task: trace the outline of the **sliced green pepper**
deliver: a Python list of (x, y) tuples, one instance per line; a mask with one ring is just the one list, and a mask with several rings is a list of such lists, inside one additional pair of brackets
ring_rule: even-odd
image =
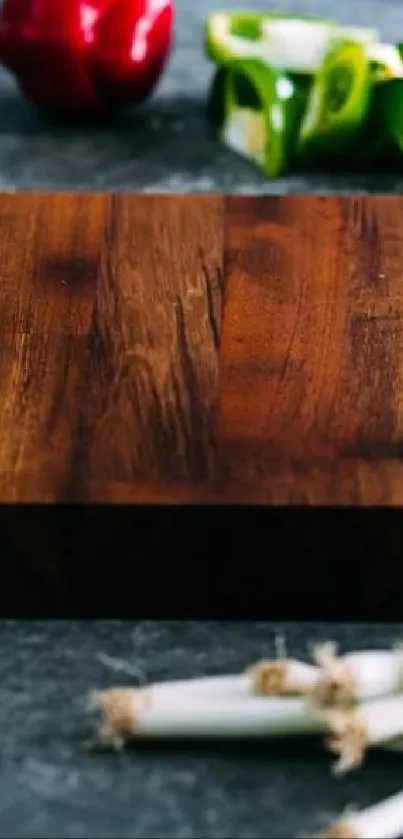
[[(400, 151), (403, 152), (403, 78), (395, 78), (382, 85), (382, 112), (386, 125), (389, 136)], [(400, 59), (403, 59), (403, 44), (399, 43), (397, 47)]]
[(332, 47), (317, 74), (309, 98), (306, 112), (302, 121), (298, 145), (301, 157), (320, 158), (329, 153), (333, 155), (343, 155), (361, 129), (369, 112), (371, 88), (371, 68), (364, 44), (343, 41)]
[(293, 80), (262, 62), (255, 59), (235, 61), (219, 69), (213, 82), (208, 109), (209, 117), (218, 128), (219, 136), (227, 146), (253, 161), (267, 174), (272, 177), (277, 177), (288, 169), (294, 152), (295, 142), (307, 99), (306, 86), (298, 87)]
[(399, 163), (399, 135), (403, 148), (403, 105), (402, 101), (403, 91), (403, 62), (397, 46), (385, 44), (374, 44), (369, 54), (371, 63), (372, 86), (370, 107), (363, 130), (358, 138), (355, 159), (361, 166), (378, 164), (389, 169)]
[(208, 120), (215, 130), (220, 134), (225, 122), (230, 107), (231, 101), (229, 96), (229, 92), (230, 73), (226, 67), (219, 67), (214, 75), (207, 103), (206, 114)]
[(390, 136), (383, 111), (384, 107), (384, 99), (387, 83), (383, 82), (379, 84), (375, 84), (372, 88), (369, 108), (367, 116), (360, 130), (346, 152), (346, 163), (355, 170), (363, 171), (369, 166), (374, 167), (383, 166), (386, 160), (390, 164), (396, 157), (396, 149)]
[(372, 79), (373, 83), (378, 84), (391, 79), (403, 77), (403, 61), (397, 46), (389, 44), (379, 43), (369, 44), (367, 50), (367, 55), (370, 61)]
[(341, 37), (366, 44), (376, 41), (378, 34), (376, 30), (360, 28), (340, 28), (336, 22), (315, 17), (299, 17), (278, 13), (238, 12), (217, 12), (207, 19), (205, 29), (205, 47), (208, 57), (215, 63), (222, 64), (237, 58), (255, 58), (265, 61), (278, 69), (294, 73), (312, 74), (316, 72), (332, 43)]
[(388, 98), (391, 79), (401, 78), (403, 71), (403, 63), (399, 55), (398, 49), (392, 45), (378, 43), (370, 46), (367, 55), (370, 61), (371, 79), (370, 101), (367, 115), (361, 128), (349, 146), (344, 162), (350, 167), (362, 170), (369, 166), (393, 166), (398, 156), (398, 150), (389, 130), (385, 116), (385, 103)]
[(403, 79), (396, 79), (382, 85), (382, 110), (388, 133), (390, 137), (401, 151), (403, 151)]

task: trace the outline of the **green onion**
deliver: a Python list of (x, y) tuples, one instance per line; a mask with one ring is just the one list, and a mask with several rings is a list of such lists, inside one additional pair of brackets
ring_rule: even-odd
[(320, 711), (309, 706), (304, 698), (262, 698), (255, 697), (243, 699), (198, 699), (194, 697), (176, 695), (172, 696), (154, 694), (146, 689), (113, 688), (102, 692), (95, 698), (94, 707), (101, 715), (101, 728), (93, 744), (122, 748), (127, 741), (139, 738), (153, 738), (270, 737), (320, 733), (327, 730), (327, 719)]
[(328, 719), (332, 733), (328, 741), (328, 746), (331, 750), (339, 755), (339, 760), (334, 770), (339, 774), (358, 767), (362, 764), (368, 747), (382, 745), (394, 740), (403, 734), (403, 699), (401, 695), (383, 697), (362, 704), (350, 711), (334, 711), (329, 713)]

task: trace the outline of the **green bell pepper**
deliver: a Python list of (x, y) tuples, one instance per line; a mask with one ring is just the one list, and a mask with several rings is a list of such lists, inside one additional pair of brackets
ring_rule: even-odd
[(372, 82), (376, 84), (396, 78), (403, 78), (403, 61), (397, 46), (389, 44), (377, 43), (368, 45), (367, 53), (371, 66)]
[(277, 13), (241, 12), (218, 12), (209, 16), (205, 28), (205, 48), (209, 59), (218, 64), (226, 63), (237, 58), (254, 58), (262, 60), (280, 70), (298, 74), (312, 74), (316, 72), (333, 42), (342, 37), (368, 45), (377, 41), (378, 35), (376, 30), (361, 28), (340, 28), (336, 22), (313, 17), (298, 17)]
[(400, 150), (403, 152), (403, 79), (395, 79), (381, 86), (382, 103), (383, 115), (389, 136)]
[(208, 107), (208, 116), (215, 126), (222, 141), (236, 152), (253, 161), (269, 176), (276, 177), (283, 173), (289, 168), (294, 152), (297, 135), (306, 104), (307, 96), (306, 85), (298, 86), (292, 79), (257, 59), (234, 61), (218, 69), (212, 85)]
[[(383, 115), (389, 136), (400, 151), (403, 152), (403, 78), (395, 78), (382, 85), (381, 94), (382, 92), (382, 105)], [(403, 44), (398, 44), (397, 48), (401, 60), (403, 57)]]
[(375, 84), (372, 88), (368, 113), (362, 126), (346, 152), (345, 160), (349, 168), (355, 171), (362, 171), (368, 168), (384, 166), (386, 160), (389, 166), (396, 158), (397, 154), (396, 147), (391, 137), (386, 123), (384, 111), (384, 100), (388, 83), (382, 82), (382, 84)]
[(298, 142), (298, 150), (302, 158), (319, 159), (330, 154), (336, 156), (344, 155), (362, 128), (369, 111), (372, 81), (371, 76), (371, 66), (364, 45), (356, 42), (342, 41), (332, 47), (316, 75), (310, 94), (306, 111), (301, 126)]
[(377, 41), (378, 33), (371, 29), (341, 27), (335, 22), (313, 17), (299, 17), (278, 13), (233, 11), (213, 13), (206, 22), (205, 44), (208, 57), (218, 65), (210, 93), (207, 111), (208, 118), (225, 144), (256, 163), (267, 174), (273, 177), (283, 174), (295, 160), (302, 165), (322, 162), (327, 158), (333, 165), (364, 166), (393, 159), (393, 155), (403, 151), (403, 45), (382, 44)]

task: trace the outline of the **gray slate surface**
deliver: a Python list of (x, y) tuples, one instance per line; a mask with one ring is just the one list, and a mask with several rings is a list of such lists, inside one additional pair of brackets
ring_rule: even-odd
[(137, 747), (120, 754), (87, 754), (80, 745), (92, 730), (82, 710), (82, 701), (90, 689), (133, 683), (127, 675), (115, 672), (98, 656), (104, 653), (137, 666), (140, 681), (237, 671), (262, 656), (273, 656), (275, 632), (284, 632), (288, 653), (305, 657), (308, 643), (332, 637), (340, 641), (342, 650), (385, 646), (403, 636), (403, 624), (395, 625), (222, 623), (200, 622), (132, 622), (106, 621), (34, 622), (13, 621), (0, 623), (0, 722), (1, 738), (0, 789), (0, 837), (66, 838), (149, 837), (173, 839), (288, 837), (312, 834), (351, 803), (361, 808), (401, 789), (403, 757), (374, 750), (363, 769), (337, 781), (330, 773), (331, 759), (321, 747), (300, 743), (226, 744)]
[(204, 118), (205, 97), (212, 71), (202, 52), (202, 22), (208, 13), (220, 7), (269, 8), (336, 17), (344, 23), (379, 27), (384, 39), (403, 40), (403, 12), (401, 0), (343, 0), (336, 4), (331, 0), (281, 0), (271, 3), (266, 0), (244, 0), (237, 4), (229, 0), (177, 0), (176, 51), (156, 97), (143, 110), (127, 113), (113, 128), (80, 130), (46, 124), (20, 96), (14, 82), (8, 74), (0, 71), (0, 190), (77, 190), (171, 192), (219, 192), (282, 193), (335, 191), (340, 192), (401, 192), (403, 185), (403, 168), (401, 173), (342, 175), (316, 174), (308, 177), (295, 175), (276, 181), (267, 181), (248, 164), (223, 148), (208, 136)]

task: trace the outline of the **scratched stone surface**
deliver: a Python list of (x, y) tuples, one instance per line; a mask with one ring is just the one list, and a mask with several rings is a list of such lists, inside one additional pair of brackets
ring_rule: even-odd
[[(283, 637), (288, 654), (306, 657), (308, 643), (335, 638), (344, 650), (384, 647), (403, 637), (403, 624), (282, 624), (256, 623), (80, 621), (9, 621), (0, 623), (0, 717), (1, 743), (0, 782), (0, 837), (50, 839), (134, 839), (150, 835), (159, 839), (219, 839), (230, 836), (236, 839), (256, 839), (313, 835), (351, 803), (362, 808), (400, 790), (403, 756), (374, 750), (361, 770), (337, 780), (331, 775), (331, 758), (318, 743), (305, 741), (213, 744), (139, 745), (121, 754), (96, 754), (83, 751), (82, 742), (93, 733), (92, 721), (83, 710), (89, 691), (116, 685), (142, 684), (147, 681), (238, 671), (258, 658), (275, 655), (275, 639)], [(130, 666), (131, 673), (118, 671), (121, 661)]]
[[(203, 22), (206, 15), (218, 8), (232, 8), (233, 0), (204, 0), (200, 4), (190, 0), (176, 0), (177, 16), (175, 52), (158, 92), (144, 108), (127, 112), (114, 125), (99, 129), (77, 129), (64, 125), (55, 126), (45, 122), (21, 97), (12, 78), (0, 70), (0, 189), (89, 190), (164, 192), (200, 192), (271, 193), (276, 194), (306, 192), (401, 192), (403, 184), (403, 166), (401, 172), (338, 174), (320, 173), (308, 175), (294, 174), (275, 181), (266, 180), (249, 164), (225, 149), (208, 135), (204, 114), (206, 96), (213, 69), (203, 55)], [(243, 8), (274, 8), (290, 12), (338, 18), (341, 23), (379, 28), (383, 39), (395, 42), (403, 39), (403, 17), (399, 0), (340, 0), (336, 9), (332, 0), (278, 0), (272, 3), (267, 0), (242, 0)]]

